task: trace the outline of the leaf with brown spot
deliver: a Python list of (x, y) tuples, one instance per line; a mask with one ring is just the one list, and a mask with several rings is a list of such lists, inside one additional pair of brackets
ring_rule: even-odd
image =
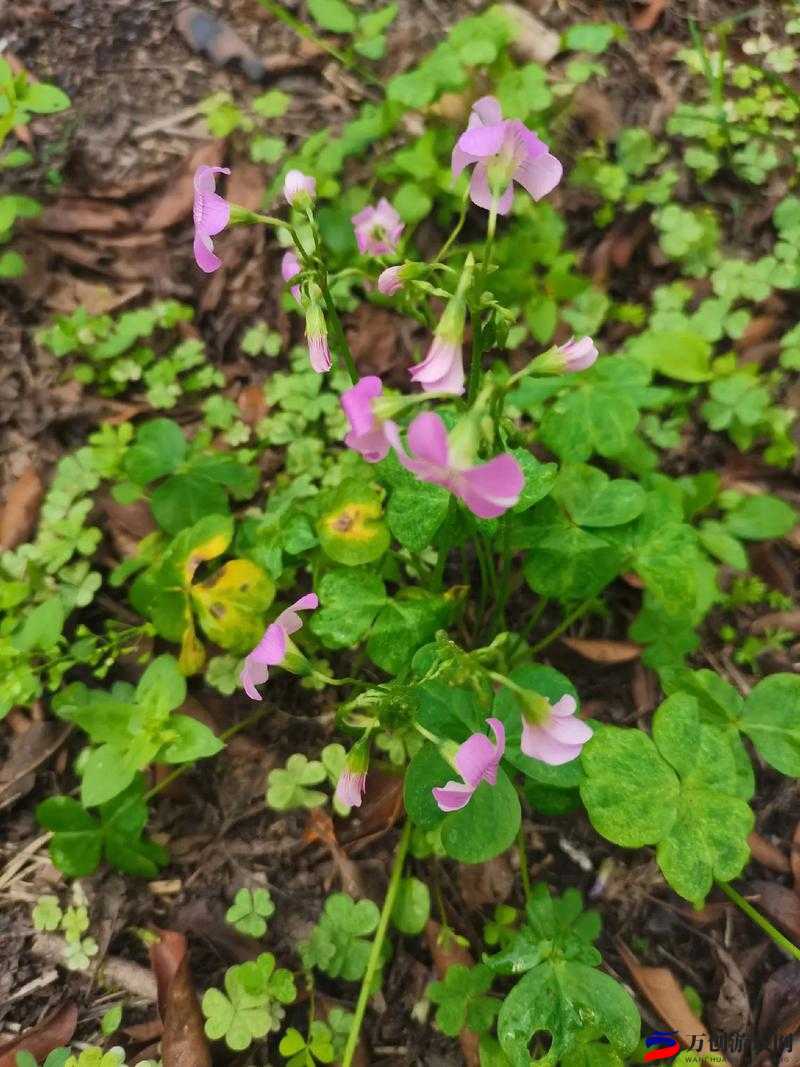
[(638, 659), (641, 654), (642, 647), (632, 642), (602, 639), (585, 639), (562, 637), (561, 642), (578, 654), (591, 662), (603, 664), (617, 664), (629, 662)]
[(40, 1024), (0, 1047), (0, 1067), (16, 1067), (16, 1057), (19, 1052), (27, 1051), (38, 1060), (42, 1060), (55, 1049), (68, 1044), (73, 1036), (77, 1024), (78, 1010), (74, 1004), (66, 1004), (54, 1012)]
[(192, 210), (194, 199), (194, 175), (197, 168), (201, 165), (219, 166), (223, 158), (224, 142), (220, 141), (204, 142), (184, 159), (177, 171), (168, 181), (165, 191), (154, 202), (149, 210), (143, 227), (145, 231), (151, 232), (169, 228), (189, 216)]
[(158, 1008), (164, 1027), (162, 1042), (163, 1067), (211, 1067), (211, 1056), (204, 1032), (204, 1022), (195, 991), (189, 966), (186, 937), (174, 931), (159, 930), (159, 941), (150, 946), (149, 954), (158, 989)]
[[(663, 967), (654, 967), (642, 965), (624, 942), (618, 940), (617, 945), (621, 956), (627, 967), (636, 986), (649, 1002), (660, 1018), (673, 1030), (677, 1031), (678, 1039), (682, 1044), (688, 1047), (693, 1035), (705, 1035), (705, 1047), (708, 1047), (708, 1029), (702, 1021), (691, 1009), (682, 990), (680, 985), (671, 971)], [(730, 1067), (727, 1060), (714, 1059), (712, 1062)], [(721, 1054), (708, 1052), (708, 1057), (717, 1057)]]
[(27, 465), (9, 491), (5, 506), (0, 517), (0, 550), (9, 550), (28, 540), (34, 528), (43, 494), (43, 483), (34, 465)]

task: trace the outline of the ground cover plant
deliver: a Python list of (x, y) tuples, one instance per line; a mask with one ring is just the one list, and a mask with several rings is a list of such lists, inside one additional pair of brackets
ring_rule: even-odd
[[(414, 6), (259, 0), (269, 26), (364, 102), (334, 123), (299, 129), (291, 86), (251, 86), (227, 71), (183, 103), (199, 142), (160, 196), (139, 205), (103, 256), (172, 249), (183, 281), (141, 281), (125, 294), (98, 291), (79, 273), (67, 298), (27, 305), (20, 334), (88, 413), (46, 474), (24, 471), (11, 486), (0, 525), (0, 716), (8, 730), (0, 803), (12, 813), (0, 892), (24, 980), (2, 977), (0, 1067), (397, 1063), (624, 1067), (639, 1062), (792, 1064), (799, 937), (796, 780), (800, 774), (800, 677), (797, 672), (796, 298), (800, 285), (800, 198), (796, 191), (798, 90), (792, 80), (800, 13), (688, 13), (666, 52), (678, 84), (655, 119), (610, 120), (607, 86), (666, 13), (659, 2), (592, 17), (577, 6), (544, 22), (512, 3), (459, 12), (398, 67), (390, 45)], [(65, 195), (38, 222), (53, 254), (91, 273), (104, 261), (78, 242), (115, 219), (113, 183), (92, 207)], [(30, 117), (66, 109), (66, 95), (0, 59), (0, 136), (25, 136)], [(254, 64), (248, 45), (211, 12), (199, 12), (203, 53)], [(34, 260), (12, 250), (1, 259), (19, 294), (36, 285)], [(9, 193), (7, 237), (34, 199)], [(8, 170), (36, 160), (12, 145), (0, 162)], [(117, 279), (141, 278), (120, 258)]]

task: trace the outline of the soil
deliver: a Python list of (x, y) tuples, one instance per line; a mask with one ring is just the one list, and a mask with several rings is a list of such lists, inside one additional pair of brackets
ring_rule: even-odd
[[(125, 413), (123, 405), (84, 394), (32, 337), (36, 328), (100, 288), (124, 305), (167, 295), (187, 300), (200, 309), (196, 323), (233, 396), (264, 375), (240, 358), (232, 339), (245, 321), (265, 318), (285, 332), (292, 328), (279, 308), (278, 250), (253, 235), (237, 248), (236, 263), (209, 279), (193, 269), (187, 218), (148, 236), (147, 220), (189, 158), (208, 141), (201, 120), (185, 111), (213, 91), (226, 90), (239, 102), (275, 86), (292, 95), (295, 104), (273, 131), (294, 143), (322, 125), (343, 123), (373, 91), (268, 15), (256, 0), (211, 0), (204, 6), (219, 15), (266, 65), (268, 73), (256, 84), (235, 60), (222, 68), (190, 46), (175, 26), (179, 4), (165, 0), (41, 0), (0, 10), (0, 50), (66, 90), (74, 103), (67, 117), (36, 124), (49, 158), (31, 180), (42, 198), (48, 194), (47, 170), (58, 169), (62, 181), (50, 200), (90, 207), (102, 217), (92, 233), (33, 226), (24, 238), (32, 271), (25, 288), (0, 286), (0, 496), (33, 464), (45, 480), (58, 458), (79, 445), (98, 421)], [(270, 950), (286, 960), (317, 918), (326, 892), (343, 886), (382, 900), (397, 833), (397, 782), (377, 776), (359, 816), (337, 830), (341, 848), (325, 845), (327, 828), (297, 812), (282, 816), (263, 808), (264, 774), (294, 752), (317, 753), (334, 732), (327, 698), (277, 681), (271, 694), (282, 711), (231, 744), (208, 770), (189, 773), (155, 804), (151, 831), (169, 842), (172, 860), (157, 881), (147, 884), (105, 873), (84, 882), (102, 927), (101, 952), (146, 967), (148, 958), (134, 930), (154, 926), (188, 933), (197, 987), (218, 984), (225, 967), (256, 955), (257, 944), (232, 932), (223, 917), (237, 887), (268, 886), (278, 909), (270, 928)], [(760, 1011), (762, 987), (785, 961), (773, 944), (718, 895), (698, 914), (666, 891), (650, 850), (618, 851), (596, 835), (583, 815), (566, 820), (537, 818), (524, 824), (533, 879), (544, 878), (558, 891), (575, 885), (601, 910), (605, 926), (600, 945), (607, 968), (629, 982), (619, 942), (694, 987), (722, 1030), (746, 1030), (745, 1008)], [(39, 1021), (67, 997), (82, 1009), (78, 1039), (91, 1040), (104, 1007), (103, 993), (82, 976), (54, 970), (54, 959), (34, 954), (29, 908), (41, 893), (63, 886), (33, 816), (36, 801), (66, 786), (69, 748), (60, 748), (12, 804), (0, 804), (0, 1041)], [(604, 90), (574, 115), (566, 141), (577, 150), (599, 131), (622, 123), (663, 128), (666, 101), (685, 87), (668, 59), (687, 38), (690, 15), (705, 23), (740, 12), (740, 3), (671, 2), (650, 31), (635, 33), (616, 51)], [(458, 1047), (410, 1015), (432, 975), (431, 956), (421, 939), (399, 941), (363, 1033), (371, 1065), (454, 1067), (464, 1061)], [(479, 932), (497, 902), (521, 903), (516, 853), (477, 870), (425, 860), (415, 872), (437, 886), (448, 918), (480, 956)], [(655, 678), (637, 662), (597, 666), (556, 642), (543, 658), (572, 677), (588, 704), (609, 721), (630, 724), (656, 706)], [(786, 862), (800, 817), (797, 784), (760, 767), (755, 807), (767, 865), (754, 859), (746, 876), (779, 886), (791, 884)], [(407, 66), (436, 43), (447, 26), (484, 5), (468, 0), (402, 0), (380, 80)], [(625, 1), (530, 0), (526, 5), (556, 30), (577, 20), (605, 17), (629, 26), (644, 4)], [(699, 438), (691, 469), (717, 467), (725, 474), (767, 480), (797, 502), (800, 493), (780, 475), (730, 450), (713, 455)], [(597, 261), (599, 238), (580, 194), (567, 190), (561, 203), (573, 216), (586, 270)], [(615, 294), (631, 301), (647, 298), (649, 269), (644, 254), (610, 282)], [(756, 563), (796, 592), (796, 555), (789, 546), (769, 545)], [(222, 730), (244, 711), (243, 697), (217, 698), (197, 690), (206, 714)], [(233, 136), (226, 149), (226, 163), (252, 179), (255, 208), (265, 185), (264, 170), (247, 164), (243, 146)], [(739, 678), (719, 642), (712, 617), (698, 663)], [(764, 3), (745, 19), (748, 32), (780, 24), (778, 4)], [(131, 994), (125, 1024), (153, 1017), (153, 1004)], [(350, 1008), (354, 987), (330, 981), (320, 992)], [(634, 614), (635, 602), (620, 582), (615, 618)], [(732, 1008), (726, 961), (733, 957), (739, 998)], [(17, 738), (11, 719), (0, 737), (7, 758)], [(766, 671), (792, 669), (778, 653), (761, 664)], [(645, 1021), (657, 1030), (663, 1021), (640, 999)], [(623, 638), (622, 628), (601, 635), (593, 619), (592, 637)], [(674, 457), (675, 474), (688, 464), (684, 454)], [(229, 1056), (218, 1061), (244, 1065), (248, 1058)], [(522, 597), (512, 609), (526, 612)]]

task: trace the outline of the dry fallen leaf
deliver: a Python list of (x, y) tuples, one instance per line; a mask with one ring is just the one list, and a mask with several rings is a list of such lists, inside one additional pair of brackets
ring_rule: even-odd
[(559, 52), (561, 45), (560, 35), (551, 29), (537, 17), (520, 4), (509, 2), (501, 4), (502, 10), (507, 14), (514, 25), (515, 32), (512, 36), (511, 50), (523, 61), (545, 64)]
[(9, 806), (27, 794), (35, 784), (35, 770), (57, 750), (71, 731), (72, 727), (49, 720), (33, 722), (24, 733), (15, 735), (10, 741), (7, 760), (0, 767), (0, 810)]
[(228, 23), (209, 11), (192, 4), (184, 4), (178, 10), (175, 20), (175, 24), (178, 31), (192, 50), (204, 54), (216, 65), (222, 67), (234, 61), (238, 62), (246, 76), (254, 81), (260, 81), (265, 75), (265, 66), (261, 60)]
[(327, 848), (339, 874), (343, 891), (355, 899), (361, 899), (367, 896), (357, 866), (346, 854), (337, 839), (332, 819), (328, 813), (316, 807), (309, 812), (306, 828), (303, 837), (304, 842), (309, 843), (319, 841)]
[(164, 1067), (211, 1067), (211, 1056), (205, 1036), (203, 1019), (194, 988), (188, 960), (187, 941), (183, 935), (172, 931), (161, 930), (159, 941), (151, 945), (149, 951), (152, 968), (157, 982), (159, 1011), (164, 1027), (162, 1042), (162, 1055)]
[(513, 889), (515, 879), (508, 858), (504, 853), (482, 864), (460, 865), (458, 869), (458, 880), (464, 902), (471, 911), (487, 906), (501, 903), (508, 899)]
[[(721, 975), (721, 981), (716, 1002), (709, 1005), (709, 1019), (715, 1031), (722, 1033), (749, 1033), (752, 1025), (752, 1013), (745, 980), (737, 961), (714, 941), (712, 945), (716, 955)], [(730, 1050), (730, 1060), (738, 1067), (742, 1060), (744, 1053), (744, 1049), (738, 1051)]]
[(629, 662), (638, 659), (641, 654), (642, 649), (639, 645), (626, 641), (598, 639), (585, 639), (562, 637), (561, 642), (584, 658), (594, 663), (607, 664), (617, 664)]
[(10, 490), (0, 518), (0, 549), (9, 550), (28, 540), (34, 528), (44, 490), (41, 478), (33, 465), (29, 465), (22, 472)]
[(242, 420), (248, 426), (254, 426), (264, 418), (267, 412), (268, 408), (262, 384), (252, 383), (242, 389), (237, 399), (237, 403)]
[(752, 832), (748, 837), (748, 844), (753, 858), (763, 865), (779, 873), (789, 873), (789, 861), (783, 851), (756, 832)]
[[(709, 1030), (702, 1021), (691, 1009), (676, 978), (668, 968), (642, 965), (624, 942), (617, 941), (618, 948), (636, 986), (650, 1003), (658, 1015), (671, 1029), (676, 1031), (681, 1044), (688, 1046), (693, 1035), (707, 1035)], [(708, 1057), (718, 1057), (720, 1053), (708, 1053)], [(704, 1045), (708, 1048), (708, 1037), (706, 1036)], [(730, 1067), (725, 1059), (720, 1062)], [(720, 1060), (716, 1059), (712, 1062), (719, 1064)]]
[(791, 961), (778, 968), (767, 980), (763, 988), (761, 1007), (758, 1023), (758, 1033), (768, 1040), (777, 1035), (794, 1034), (800, 1027), (800, 962)]
[(768, 915), (795, 943), (800, 939), (800, 898), (795, 891), (776, 883), (757, 880), (750, 883), (747, 898)]
[(646, 7), (632, 18), (631, 23), (632, 29), (642, 32), (650, 31), (653, 28), (668, 5), (670, 0), (648, 0)]
[(0, 1067), (16, 1067), (16, 1057), (18, 1052), (27, 1051), (39, 1061), (43, 1059), (56, 1048), (67, 1045), (73, 1036), (77, 1024), (78, 1014), (77, 1006), (67, 1003), (48, 1017), (40, 1024), (0, 1047)]
[(99, 232), (103, 233), (132, 227), (134, 223), (133, 215), (126, 209), (117, 205), (111, 205), (94, 199), (63, 196), (60, 200), (48, 207), (34, 224), (37, 229), (52, 233), (79, 234), (86, 232)]
[(790, 852), (790, 866), (793, 878), (795, 892), (800, 896), (800, 822), (798, 822), (793, 835)]
[(780, 611), (766, 614), (753, 621), (749, 626), (751, 633), (764, 633), (770, 630), (781, 629), (789, 630), (796, 633), (800, 633), (800, 611)]
[(210, 141), (202, 144), (184, 159), (177, 171), (170, 178), (163, 193), (155, 201), (150, 208), (143, 226), (144, 230), (152, 232), (168, 228), (187, 217), (191, 213), (194, 197), (194, 189), (193, 182), (195, 170), (201, 165), (220, 166), (224, 150), (224, 141)]

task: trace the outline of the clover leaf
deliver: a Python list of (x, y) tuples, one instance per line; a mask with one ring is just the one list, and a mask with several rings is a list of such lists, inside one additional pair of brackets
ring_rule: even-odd
[(228, 910), (226, 914), (226, 921), (230, 923), (241, 933), (256, 938), (263, 936), (267, 928), (267, 921), (275, 911), (275, 906), (268, 891), (264, 889), (250, 890), (242, 887), (236, 894), (234, 903)]
[(485, 995), (491, 987), (493, 979), (492, 971), (482, 963), (472, 968), (455, 963), (448, 968), (443, 981), (435, 981), (428, 986), (427, 995), (437, 1005), (436, 1022), (443, 1033), (455, 1038), (465, 1027), (476, 1033), (484, 1033), (490, 1029), (499, 1009), (500, 1001)]
[(325, 793), (307, 787), (323, 782), (327, 776), (325, 768), (321, 762), (315, 760), (309, 761), (303, 754), (294, 754), (289, 757), (284, 769), (278, 768), (271, 771), (268, 776), (266, 798), (267, 805), (277, 811), (285, 811), (298, 808), (312, 809), (325, 803), (327, 797)]
[(40, 931), (55, 931), (59, 926), (62, 920), (62, 912), (57, 897), (50, 895), (45, 895), (38, 898), (32, 912), (32, 917), (35, 928)]
[(294, 1028), (288, 1028), (279, 1045), (279, 1053), (288, 1059), (287, 1067), (315, 1067), (316, 1063), (333, 1063), (335, 1055), (331, 1029), (323, 1022), (315, 1020), (310, 1023), (308, 1038), (304, 1038), (301, 1033)]
[(364, 939), (376, 930), (380, 916), (377, 906), (370, 900), (355, 901), (345, 893), (336, 893), (327, 898), (323, 912), (308, 941), (303, 944), (300, 949), (302, 959), (307, 967), (315, 966), (331, 977), (341, 977), (350, 981), (357, 981), (363, 977), (370, 950), (370, 942)]
[(213, 987), (204, 994), (201, 1005), (203, 1014), (206, 1018), (205, 1033), (212, 1040), (224, 1040), (232, 1051), (246, 1050), (254, 1040), (265, 1037), (268, 1032), (278, 1030), (285, 1014), (282, 1006), (294, 1002), (296, 995), (294, 980), (290, 972), (284, 969), (275, 969), (275, 957), (269, 953), (263, 953), (256, 960), (228, 968), (224, 980), (225, 992)]
[(656, 844), (658, 862), (667, 880), (678, 893), (695, 904), (702, 904), (715, 878), (726, 881), (738, 875), (750, 856), (746, 839), (753, 826), (753, 813), (739, 794), (737, 762), (727, 733), (701, 721), (697, 700), (687, 693), (677, 693), (667, 699), (654, 715), (652, 740), (641, 731), (600, 725), (580, 757), (586, 777), (579, 788), (592, 824), (604, 837), (627, 848)]
[(383, 579), (371, 569), (358, 567), (336, 569), (324, 575), (317, 588), (321, 606), (310, 619), (311, 630), (322, 642), (325, 647), (330, 649), (351, 648), (362, 639), (387, 601)]
[(65, 937), (68, 942), (78, 942), (83, 934), (89, 927), (89, 921), (88, 912), (86, 907), (71, 907), (66, 910), (61, 921), (61, 927), (65, 933)]
[(97, 954), (99, 948), (94, 938), (89, 937), (81, 939), (68, 940), (64, 947), (64, 964), (70, 971), (80, 971), (88, 969), (91, 958)]

